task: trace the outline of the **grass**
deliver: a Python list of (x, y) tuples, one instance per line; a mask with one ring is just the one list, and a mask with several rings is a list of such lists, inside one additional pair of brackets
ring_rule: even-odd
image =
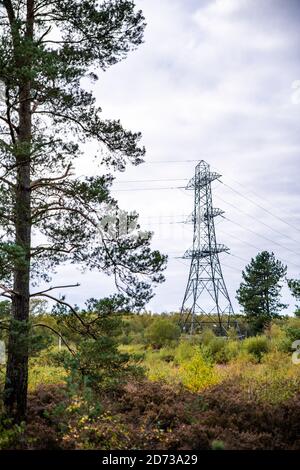
[(45, 365), (34, 365), (29, 368), (29, 386), (28, 384), (29, 391), (33, 391), (41, 385), (59, 384), (64, 383), (64, 379), (66, 376), (65, 370), (61, 367)]

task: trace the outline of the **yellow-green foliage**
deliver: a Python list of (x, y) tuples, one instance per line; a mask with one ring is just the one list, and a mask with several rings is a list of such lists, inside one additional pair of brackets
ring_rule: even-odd
[(211, 444), (211, 449), (214, 450), (223, 450), (225, 449), (225, 445), (224, 445), (223, 441), (219, 440), (213, 440)]
[(203, 346), (203, 351), (211, 357), (217, 363), (221, 363), (223, 364), (228, 362), (228, 360), (226, 352), (226, 347), (229, 340), (225, 338), (221, 337), (213, 337), (209, 343), (205, 346)]
[(161, 348), (158, 353), (159, 357), (161, 360), (169, 363), (174, 361), (174, 358), (175, 352), (174, 348), (168, 347), (163, 347), (165, 348)]
[(208, 329), (204, 329), (204, 330), (200, 336), (200, 340), (202, 345), (208, 346), (212, 340), (216, 338), (216, 337), (212, 330), (207, 328)]
[(175, 350), (174, 359), (175, 363), (179, 365), (187, 361), (193, 357), (195, 353), (195, 346), (192, 341), (186, 340), (182, 340), (179, 344)]
[[(63, 442), (68, 446), (68, 442), (76, 442), (76, 450), (93, 450), (101, 448), (101, 450), (109, 450), (113, 449), (120, 450), (124, 450), (124, 437), (128, 437), (128, 430), (125, 424), (122, 423), (119, 416), (115, 416), (108, 412), (104, 412), (95, 420), (91, 419), (88, 415), (78, 416), (79, 420), (71, 421), (67, 429), (63, 438)], [(66, 410), (71, 413), (78, 410), (73, 408)]]
[[(173, 335), (166, 334), (170, 319), (152, 319), (150, 315), (145, 326), (150, 333), (165, 340), (152, 343), (161, 345), (159, 350), (153, 350), (151, 344), (139, 343), (123, 344), (118, 348), (122, 352), (126, 352), (140, 358), (140, 363), (145, 369), (147, 377), (152, 381), (163, 381), (173, 385), (182, 384), (191, 391), (196, 392), (214, 385), (224, 380), (235, 378), (250, 399), (272, 403), (278, 403), (287, 399), (300, 389), (300, 366), (292, 364), (291, 355), (291, 341), (297, 334), (300, 323), (300, 319), (287, 319), (282, 322), (273, 322), (263, 335), (248, 338), (244, 340), (239, 340), (233, 336), (226, 339), (218, 337), (209, 329), (204, 330), (200, 335), (182, 335), (180, 340), (176, 341)], [(65, 371), (56, 365), (54, 358), (58, 347), (51, 347), (40, 352), (38, 356), (30, 360), (29, 381), (29, 387), (31, 391), (41, 384), (60, 383), (64, 381)], [(149, 329), (152, 324), (154, 329)]]
[(283, 328), (286, 333), (288, 338), (290, 339), (291, 343), (296, 340), (299, 340), (300, 338), (300, 318), (289, 318), (287, 322), (285, 324)]
[(262, 356), (270, 350), (270, 346), (268, 340), (268, 338), (264, 335), (260, 335), (262, 336), (258, 336), (247, 338), (243, 341), (242, 345), (242, 349), (252, 356), (259, 362), (261, 361)]
[(63, 383), (66, 376), (66, 372), (62, 367), (34, 365), (29, 368), (29, 390), (33, 390), (40, 385), (49, 384), (54, 384)]
[(290, 355), (278, 351), (274, 351), (264, 355), (261, 364), (246, 367), (241, 373), (241, 384), (247, 392), (249, 399), (259, 401), (264, 401), (275, 404), (285, 401), (299, 391), (300, 383), (300, 368), (292, 363)]
[(219, 382), (219, 375), (213, 365), (203, 357), (199, 346), (195, 346), (187, 341), (182, 341), (176, 349), (174, 356), (174, 362), (164, 359), (171, 357), (169, 348), (159, 351), (148, 351), (143, 364), (146, 366), (148, 378), (153, 381), (162, 381), (175, 384), (181, 383), (190, 390), (195, 392), (211, 386)]
[(161, 356), (160, 351), (147, 351), (143, 364), (146, 368), (147, 377), (152, 381), (162, 381), (170, 383), (179, 383), (179, 377), (177, 368), (175, 368), (172, 362), (167, 362), (163, 360)]
[(225, 351), (226, 357), (228, 361), (231, 361), (238, 357), (239, 354), (241, 349), (241, 341), (237, 340), (228, 340), (225, 347)]
[(1, 417), (0, 426), (0, 450), (10, 450), (15, 447), (22, 438), (24, 434), (25, 428), (25, 424), (24, 422), (19, 425), (13, 423), (8, 419), (4, 419), (4, 417)]
[(188, 360), (182, 363), (180, 367), (180, 378), (184, 386), (186, 386), (190, 391), (196, 392), (214, 385), (219, 382), (220, 378), (212, 364), (206, 361), (201, 353), (198, 348), (195, 348), (194, 355)]
[(68, 349), (64, 346), (63, 345), (60, 349), (58, 346), (53, 346), (53, 345), (40, 351), (38, 355), (30, 359), (30, 363), (33, 367), (33, 365), (38, 366), (52, 366), (57, 364), (57, 360), (55, 359), (60, 352)]
[(123, 345), (124, 344), (120, 345), (118, 349), (121, 351), (119, 352), (127, 353), (131, 355), (139, 354), (143, 354), (145, 351), (145, 346), (142, 344), (135, 344)]
[(146, 329), (144, 337), (147, 343), (156, 348), (160, 348), (169, 345), (173, 342), (178, 340), (180, 336), (180, 330), (179, 326), (170, 319), (166, 318), (158, 318)]
[(269, 340), (270, 348), (270, 350), (275, 351), (289, 352), (291, 347), (291, 341), (288, 337), (285, 330), (278, 325), (276, 324), (272, 324), (269, 328), (267, 332), (267, 336)]

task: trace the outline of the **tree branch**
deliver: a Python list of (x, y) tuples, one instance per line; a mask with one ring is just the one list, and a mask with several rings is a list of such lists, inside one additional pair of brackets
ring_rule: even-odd
[(73, 164), (69, 163), (66, 170), (64, 174), (60, 176), (52, 178), (41, 178), (32, 182), (30, 187), (31, 189), (32, 190), (37, 188), (37, 187), (50, 185), (52, 182), (57, 181), (64, 179), (69, 176), (70, 176), (70, 171), (72, 167), (72, 165)]
[(1, 294), (0, 292), (0, 296), (5, 297), (11, 299), (11, 296), (7, 294), (2, 292)]
[(42, 327), (50, 329), (52, 331), (60, 337), (62, 341), (65, 345), (69, 351), (74, 357), (75, 355), (75, 353), (70, 347), (61, 334), (53, 328), (45, 324), (37, 323), (39, 324), (34, 324), (33, 327)]
[(5, 293), (11, 294), (14, 295), (19, 295), (18, 292), (17, 292), (10, 288), (8, 288), (3, 284), (1, 282), (0, 287), (4, 292)]
[[(45, 246), (35, 247), (31, 248), (31, 257), (34, 257), (40, 254), (41, 253), (49, 251), (57, 253), (71, 254), (70, 253), (79, 247), (79, 245), (73, 245), (71, 248), (67, 249), (60, 248), (56, 248), (52, 246)], [(42, 220), (41, 218), (40, 221)]]
[(94, 227), (98, 226), (93, 219), (89, 217), (89, 216), (79, 209), (68, 207), (61, 205), (59, 205), (55, 207), (46, 207), (45, 209), (33, 214), (32, 216), (32, 220), (36, 219), (36, 217), (40, 217), (39, 216), (54, 210), (61, 211), (67, 211), (79, 214), (81, 216), (87, 221), (91, 223)]
[(3, 0), (3, 4), (6, 9), (9, 21), (12, 27), (15, 20), (15, 14), (13, 9), (12, 2), (9, 0)]
[(40, 295), (53, 290), (63, 288), (69, 288), (78, 287), (81, 285), (78, 283), (76, 284), (70, 285), (66, 285), (51, 287), (43, 291), (37, 292), (33, 294), (31, 294), (31, 296), (35, 296)]
[(41, 293), (43, 294), (31, 294), (30, 297), (32, 297), (39, 296), (48, 298), (60, 304), (69, 308), (71, 312), (78, 320), (85, 329), (88, 335), (89, 334), (93, 339), (97, 339), (95, 335), (91, 333), (89, 327), (81, 318), (76, 311), (70, 304), (65, 301), (61, 299), (57, 299), (57, 298), (45, 293)]

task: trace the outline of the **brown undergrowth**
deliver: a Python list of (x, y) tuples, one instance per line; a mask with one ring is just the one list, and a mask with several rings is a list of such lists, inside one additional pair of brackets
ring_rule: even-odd
[(145, 381), (129, 383), (117, 391), (106, 393), (99, 397), (99, 405), (87, 407), (86, 401), (80, 397), (68, 396), (63, 386), (42, 386), (30, 394), (28, 415), (29, 419), (25, 430), (11, 446), (15, 448), (38, 449), (184, 449), (202, 450), (214, 448), (214, 442), (218, 442), (218, 446), (225, 449), (300, 449), (300, 392), (283, 403), (275, 404), (256, 402), (249, 399), (236, 380), (228, 380), (210, 389), (197, 394), (185, 390), (179, 387), (175, 388), (161, 383)]

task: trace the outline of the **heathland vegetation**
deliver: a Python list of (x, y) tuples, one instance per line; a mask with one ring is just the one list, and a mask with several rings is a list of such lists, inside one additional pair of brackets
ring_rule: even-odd
[[(12, 424), (3, 413), (0, 430), (0, 448), (53, 449), (169, 449), (173, 448), (206, 449), (290, 449), (299, 448), (300, 368), (292, 343), (300, 337), (300, 319), (296, 317), (282, 317), (269, 323), (260, 334), (239, 339), (234, 328), (227, 338), (216, 336), (209, 327), (194, 336), (181, 335), (178, 325), (178, 314), (155, 315), (150, 313), (121, 316), (116, 314), (109, 318), (102, 315), (102, 339), (81, 341), (76, 332), (65, 331), (62, 342), (54, 331), (61, 330), (59, 319), (44, 312), (34, 314), (35, 335), (32, 339), (29, 372), (28, 423)], [(238, 318), (242, 331), (247, 335), (251, 330), (244, 316)], [(41, 323), (51, 328), (38, 327)], [(3, 379), (4, 365), (0, 371)], [(92, 312), (89, 319), (96, 318)], [(3, 316), (6, 311), (2, 303)]]

